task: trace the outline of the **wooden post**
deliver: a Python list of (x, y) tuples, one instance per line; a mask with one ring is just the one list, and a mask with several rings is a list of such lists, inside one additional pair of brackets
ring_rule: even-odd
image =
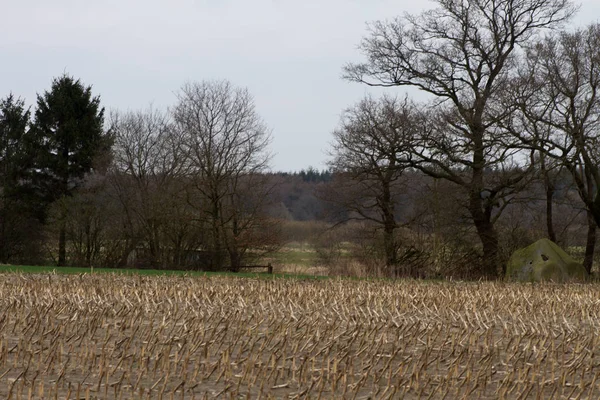
[(267, 267), (268, 268), (268, 272), (269, 274), (273, 274), (273, 268), (270, 262)]

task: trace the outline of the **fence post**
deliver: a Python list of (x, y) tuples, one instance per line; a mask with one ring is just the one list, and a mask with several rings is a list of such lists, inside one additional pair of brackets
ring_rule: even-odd
[(271, 263), (268, 263), (268, 272), (269, 274), (273, 274), (273, 268)]

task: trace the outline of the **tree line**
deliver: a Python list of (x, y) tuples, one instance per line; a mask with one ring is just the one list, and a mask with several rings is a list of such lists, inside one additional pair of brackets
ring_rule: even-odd
[(276, 235), (276, 227), (264, 211), (272, 188), (264, 175), (270, 156), (267, 148), (271, 139), (270, 131), (256, 111), (252, 97), (246, 89), (236, 87), (226, 81), (210, 81), (185, 84), (178, 92), (176, 106), (165, 112), (150, 107), (146, 110), (105, 114), (98, 97), (91, 94), (91, 87), (67, 75), (54, 79), (51, 89), (39, 95), (33, 117), (23, 101), (10, 94), (0, 104), (0, 158), (2, 175), (0, 213), (0, 262), (54, 261), (57, 265), (113, 266), (134, 265), (158, 268), (184, 268), (192, 265), (206, 269), (239, 269), (249, 249), (256, 255), (269, 250)]
[[(269, 173), (271, 132), (258, 114), (249, 91), (222, 80), (183, 84), (173, 107), (166, 111), (153, 109), (106, 114), (89, 87), (67, 75), (55, 79), (50, 90), (39, 95), (34, 113), (12, 94), (0, 102), (0, 163), (1, 169), (0, 262), (17, 262), (35, 258), (55, 260), (59, 264), (170, 267), (237, 270), (246, 261), (280, 247), (283, 220), (291, 218), (290, 203), (301, 199), (312, 211), (295, 210), (296, 219), (319, 217), (335, 228), (357, 219), (381, 245), (381, 263), (387, 274), (396, 274), (402, 267), (452, 258), (482, 277), (495, 278), (504, 272), (507, 233), (526, 232), (526, 226), (539, 216), (544, 220), (545, 235), (560, 243), (569, 225), (555, 219), (583, 210), (585, 233), (584, 265), (591, 273), (600, 214), (600, 179), (598, 146), (600, 62), (600, 25), (563, 29), (578, 9), (568, 0), (436, 0), (433, 10), (372, 23), (359, 48), (366, 61), (344, 66), (344, 79), (372, 86), (417, 88), (428, 96), (424, 101), (388, 94), (378, 98), (369, 96), (344, 111), (334, 134), (327, 171), (309, 168), (297, 174)], [(423, 245), (439, 248), (441, 255), (422, 257), (428, 250)], [(313, 193), (300, 188), (309, 184)]]

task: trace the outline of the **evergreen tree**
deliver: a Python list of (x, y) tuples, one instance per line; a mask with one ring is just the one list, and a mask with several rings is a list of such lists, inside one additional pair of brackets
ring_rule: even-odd
[(0, 101), (0, 184), (3, 199), (13, 193), (19, 181), (19, 176), (24, 172), (24, 166), (23, 164), (26, 153), (24, 148), (25, 140), (24, 140), (29, 123), (30, 115), (30, 111), (26, 109), (23, 100), (15, 98), (12, 93)]
[[(51, 89), (38, 96), (33, 129), (34, 144), (37, 156), (33, 176), (33, 182), (42, 200), (47, 204), (72, 194), (82, 183), (86, 173), (90, 172), (94, 165), (94, 161), (107, 149), (108, 137), (103, 130), (104, 110), (100, 105), (100, 98), (92, 96), (91, 86), (87, 86), (70, 76), (64, 75), (53, 80)], [(64, 226), (60, 226), (58, 265), (64, 265), (66, 260), (65, 233)], [(60, 219), (64, 221), (66, 209)]]
[(10, 93), (6, 98), (0, 100), (0, 262), (6, 263), (23, 250), (27, 238), (31, 208), (27, 205), (25, 193), (21, 191), (21, 185), (25, 177), (24, 173), (30, 161), (26, 147), (26, 137), (30, 119), (30, 110), (25, 108), (24, 100), (16, 98)]

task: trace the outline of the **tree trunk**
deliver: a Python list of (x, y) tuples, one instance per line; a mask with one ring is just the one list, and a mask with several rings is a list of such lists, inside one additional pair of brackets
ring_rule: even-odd
[(557, 242), (556, 234), (554, 229), (553, 222), (553, 198), (555, 190), (554, 186), (547, 175), (545, 177), (546, 184), (545, 182), (546, 190), (546, 221), (548, 238), (555, 243)]
[(592, 192), (592, 189), (588, 189), (590, 193), (594, 193), (594, 197), (592, 201), (589, 201), (590, 205), (589, 208), (592, 214), (597, 226), (600, 227), (600, 182), (595, 182), (597, 188), (595, 192)]
[(57, 265), (60, 266), (65, 266), (66, 264), (66, 229), (65, 225), (64, 218), (63, 219), (60, 223), (59, 242), (58, 257), (58, 261)]
[(213, 245), (211, 258), (212, 260), (212, 269), (217, 271), (223, 269), (223, 247), (221, 239), (220, 224), (219, 225), (220, 217), (220, 213), (219, 202), (218, 198), (212, 198), (212, 216), (211, 214), (212, 221), (212, 243)]
[[(486, 277), (492, 279), (496, 279), (498, 276), (499, 252), (499, 242), (497, 233), (491, 222), (487, 221), (474, 222), (475, 223), (479, 237), (481, 241), (483, 249), (483, 255), (482, 274)], [(504, 273), (504, 266), (503, 271)]]
[(499, 251), (499, 242), (497, 233), (492, 222), (492, 213), (494, 201), (492, 193), (484, 194), (485, 148), (483, 144), (484, 129), (480, 127), (473, 131), (474, 140), (473, 138), (474, 145), (472, 178), (469, 188), (469, 211), (471, 215), (483, 248), (483, 261), (481, 267), (481, 271), (484, 277), (490, 279), (494, 279), (498, 277)]
[(9, 238), (6, 214), (5, 212), (6, 206), (5, 204), (1, 204), (3, 200), (0, 197), (0, 206), (4, 206), (4, 208), (0, 208), (0, 263), (4, 264), (8, 263), (9, 258), (8, 255), (9, 252), (8, 247), (9, 243)]
[(491, 206), (487, 206), (484, 212), (484, 207), (483, 200), (478, 192), (471, 192), (469, 210), (471, 215), (483, 248), (483, 261), (481, 267), (481, 271), (484, 277), (495, 280), (498, 276), (499, 252), (499, 242), (498, 235), (491, 221)]
[[(61, 206), (60, 225), (58, 259), (58, 266), (62, 266), (66, 265), (66, 222), (67, 210), (64, 203)], [(65, 146), (62, 150), (62, 155), (61, 162), (63, 170), (60, 195), (63, 199), (70, 194), (68, 186), (69, 180), (69, 149)]]
[(86, 231), (86, 250), (85, 257), (86, 267), (88, 268), (92, 267), (91, 266), (93, 251), (93, 247), (91, 233), (91, 224), (88, 222), (85, 229)]
[(230, 253), (230, 264), (231, 262), (230, 268), (232, 272), (239, 272), (241, 267), (241, 258), (238, 253), (237, 249), (233, 249)]
[[(230, 268), (232, 272), (239, 272), (241, 265), (241, 258), (239, 250), (238, 242), (239, 232), (239, 228), (237, 215), (234, 214), (232, 220), (232, 224), (231, 239), (227, 245), (229, 249), (230, 261)], [(233, 195), (232, 196), (232, 207), (235, 208), (234, 206)]]
[(154, 219), (149, 220), (149, 239), (150, 261), (150, 268), (161, 269), (165, 267), (161, 252), (160, 234), (158, 228), (159, 223)]
[(397, 263), (398, 263), (397, 258), (396, 244), (394, 236), (395, 229), (395, 225), (388, 222), (385, 223), (384, 230), (384, 246), (386, 262), (386, 266), (391, 270), (396, 267)]
[(391, 194), (390, 183), (388, 182), (384, 182), (383, 187), (383, 193), (381, 199), (381, 208), (383, 216), (384, 228), (384, 247), (386, 262), (386, 266), (391, 273), (396, 274), (395, 269), (398, 263), (395, 237), (396, 224), (394, 212), (394, 206)]
[(592, 212), (588, 211), (587, 213), (588, 227), (585, 255), (583, 264), (588, 274), (591, 274), (594, 258), (596, 239), (596, 233), (597, 227), (596, 222), (594, 216)]

